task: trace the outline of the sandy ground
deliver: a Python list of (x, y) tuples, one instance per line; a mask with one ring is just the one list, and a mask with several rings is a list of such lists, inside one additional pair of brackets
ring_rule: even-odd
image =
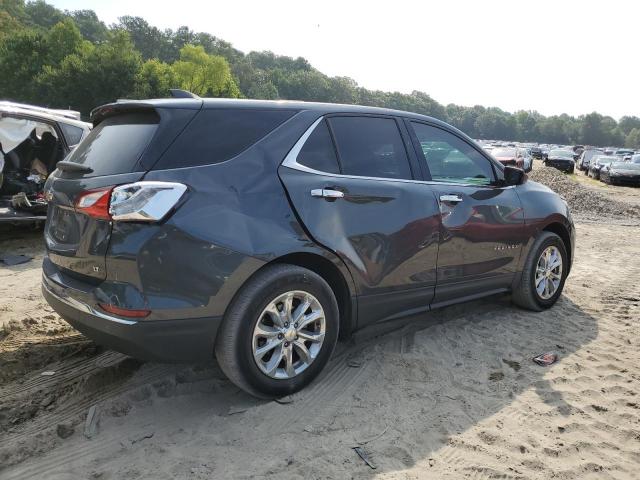
[[(392, 331), (377, 337), (363, 336), (340, 346), (326, 370), (316, 382), (284, 403), (257, 401), (228, 383), (216, 365), (169, 365), (140, 362), (95, 346), (58, 319), (41, 298), (39, 284), (43, 243), (38, 232), (1, 233), (0, 252), (28, 253), (36, 258), (24, 266), (0, 267), (0, 466), (0, 479), (109, 479), (336, 478), (431, 479), (435, 478), (568, 479), (640, 479), (640, 292), (639, 223), (603, 220), (597, 223), (577, 220), (577, 256), (563, 296), (553, 309), (539, 314), (512, 307), (508, 295), (453, 307), (404, 321)], [(559, 353), (560, 361), (551, 367), (538, 367), (530, 358), (547, 350)], [(369, 468), (353, 450), (359, 445), (376, 469)], [(87, 426), (89, 413), (96, 412)]]

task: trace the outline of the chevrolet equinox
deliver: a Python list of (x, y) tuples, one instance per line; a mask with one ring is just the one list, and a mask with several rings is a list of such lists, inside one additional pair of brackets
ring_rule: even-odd
[(189, 98), (115, 102), (92, 111), (93, 130), (49, 176), (44, 191), (49, 204), (45, 232), (47, 253), (43, 263), (43, 292), (50, 305), (74, 327), (99, 343), (138, 358), (171, 361), (217, 360), (231, 382), (259, 397), (278, 397), (300, 390), (317, 376), (329, 360), (337, 341), (366, 326), (498, 293), (510, 292), (515, 305), (538, 311), (551, 307), (561, 294), (572, 263), (575, 232), (566, 201), (549, 189), (528, 179), (522, 170), (496, 162), (466, 135), (439, 120), (417, 114), (373, 107), (299, 102)]

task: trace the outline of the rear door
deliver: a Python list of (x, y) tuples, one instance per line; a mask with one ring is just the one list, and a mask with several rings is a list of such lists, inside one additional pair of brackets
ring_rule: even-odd
[(497, 180), (497, 166), (471, 144), (461, 137), (436, 126), (411, 120), (408, 124), (419, 157), (429, 174), (431, 186), (437, 197), (441, 214), (441, 238), (437, 266), (437, 285), (433, 304), (448, 303), (464, 297), (506, 288), (510, 285), (519, 259), (523, 243), (527, 240), (524, 229), (524, 215), (515, 187), (503, 187)]
[(431, 190), (418, 181), (418, 167), (414, 153), (405, 147), (409, 140), (405, 127), (399, 119), (391, 117), (333, 115), (318, 120), (303, 136), (284, 161), (279, 173), (295, 209), (311, 237), (317, 242), (340, 256), (352, 273), (358, 289), (359, 326), (387, 319), (401, 312), (426, 309), (433, 296), (435, 286), (439, 220), (438, 204)]
[(83, 276), (100, 280), (106, 277), (105, 257), (111, 234), (111, 222), (107, 219), (101, 219), (79, 211), (76, 205), (78, 198), (90, 191), (140, 180), (148, 169), (193, 116), (196, 110), (158, 109), (137, 107), (129, 109), (123, 103), (116, 106), (80, 143), (64, 161), (78, 166), (74, 168), (62, 168), (59, 163), (57, 168), (49, 177), (45, 185), (45, 194), (49, 202), (45, 232), (48, 260), (61, 267)]

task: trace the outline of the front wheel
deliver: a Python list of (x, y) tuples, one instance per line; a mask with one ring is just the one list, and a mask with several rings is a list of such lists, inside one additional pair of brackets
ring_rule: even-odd
[(228, 310), (216, 338), (215, 353), (222, 370), (232, 382), (252, 395), (264, 398), (277, 398), (293, 393), (303, 388), (319, 374), (328, 361), (337, 342), (339, 326), (339, 311), (333, 291), (323, 278), (309, 270), (298, 266), (281, 264), (270, 266), (259, 272), (239, 291)]
[(535, 242), (528, 255), (519, 285), (513, 290), (512, 301), (517, 305), (530, 310), (539, 311), (549, 308), (556, 302), (562, 292), (568, 271), (568, 255), (563, 240), (553, 232), (542, 232)]

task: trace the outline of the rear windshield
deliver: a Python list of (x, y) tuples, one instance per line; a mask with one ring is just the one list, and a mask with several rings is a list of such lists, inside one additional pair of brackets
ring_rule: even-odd
[(109, 175), (127, 173), (134, 171), (142, 154), (150, 142), (158, 126), (159, 118), (155, 113), (130, 113), (110, 117), (101, 122), (76, 148), (65, 160), (85, 165), (93, 170), (92, 176)]
[(154, 170), (213, 164), (229, 160), (254, 144), (294, 115), (296, 111), (274, 109), (268, 110), (240, 109), (207, 109), (201, 111), (154, 166)]

